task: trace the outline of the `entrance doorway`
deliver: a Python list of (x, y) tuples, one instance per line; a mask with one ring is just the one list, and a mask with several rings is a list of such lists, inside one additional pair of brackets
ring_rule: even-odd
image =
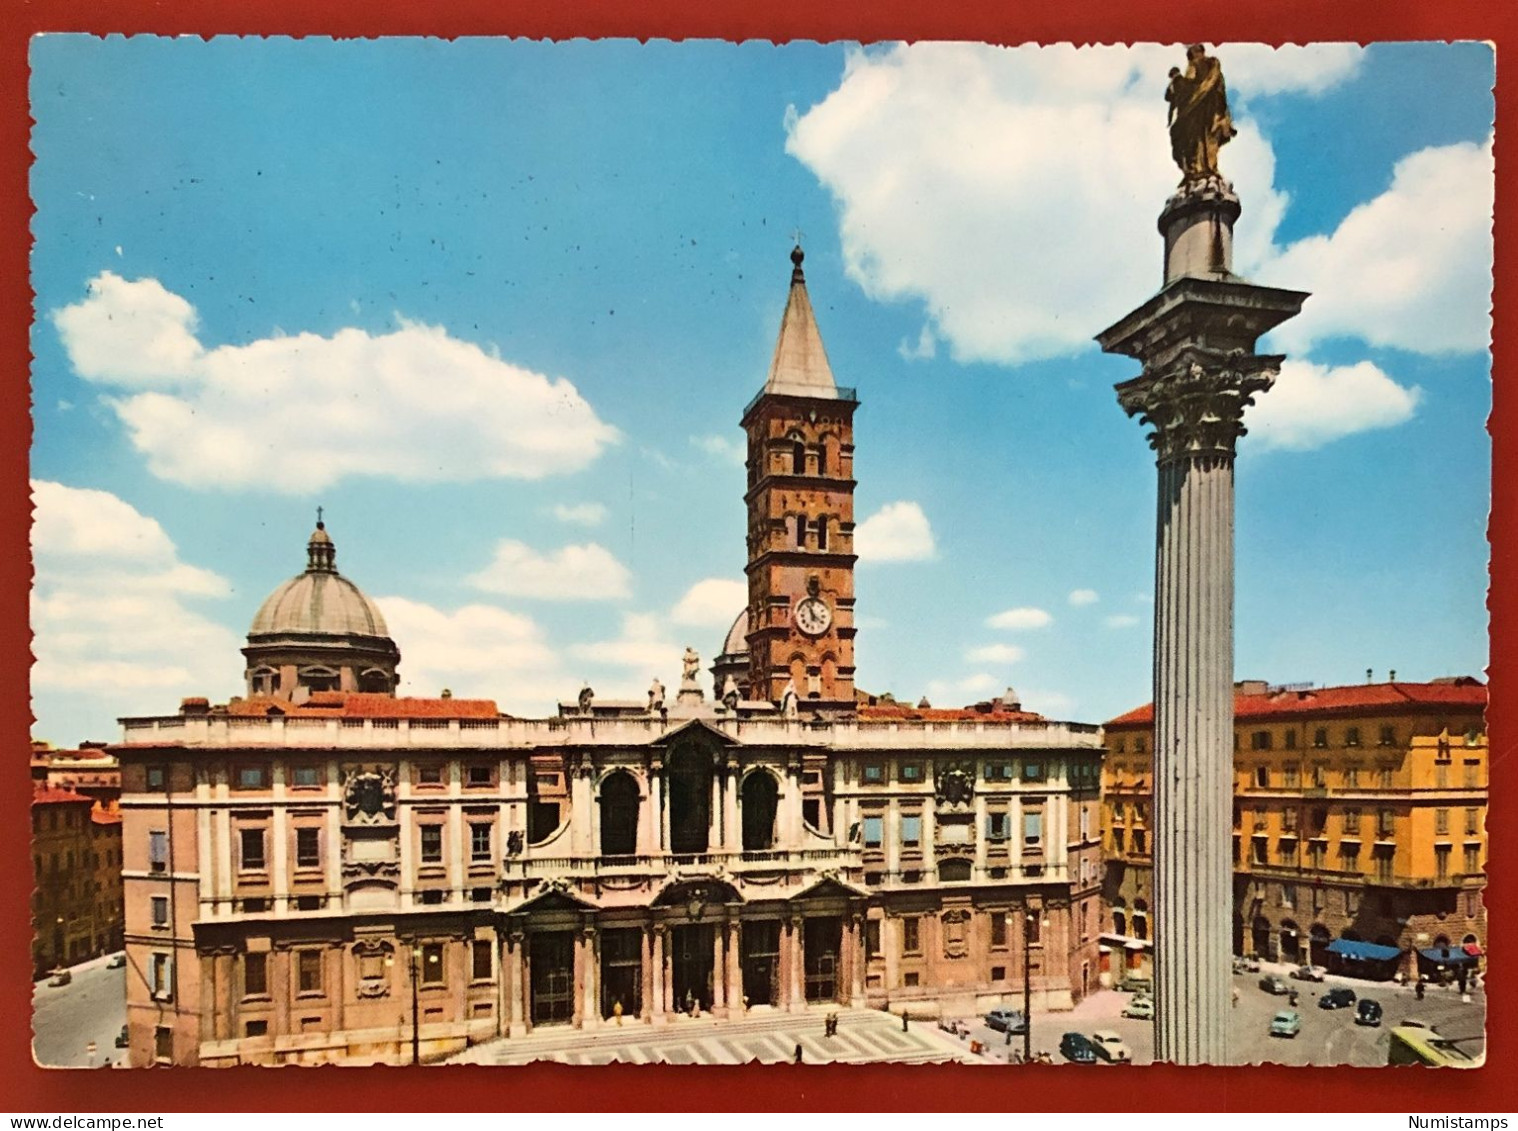
[(638, 928), (603, 930), (600, 935), (601, 947), (600, 980), (602, 997), (601, 1006), (602, 1017), (614, 1017), (616, 1003), (621, 1002), (623, 1016), (637, 1017), (642, 1011), (642, 930)]
[(686, 1011), (697, 1002), (703, 1011), (711, 1008), (713, 1002), (712, 989), (712, 978), (714, 970), (714, 928), (710, 925), (692, 924), (674, 927), (671, 932), (672, 952), (671, 956), (673, 1003), (677, 1011)]
[(532, 934), (529, 947), (531, 994), (531, 1020), (534, 1025), (568, 1024), (574, 1019), (574, 945), (572, 931)]
[(842, 919), (837, 917), (804, 919), (804, 951), (805, 997), (808, 1002), (821, 1002), (836, 1001), (839, 995), (838, 976), (842, 937)]
[(703, 748), (688, 744), (674, 751), (669, 760), (667, 775), (671, 851), (678, 854), (701, 854), (708, 851), (711, 810), (712, 774), (710, 753)]
[(741, 923), (740, 954), (743, 983), (743, 994), (751, 1005), (779, 1005), (780, 935), (781, 923), (777, 920), (759, 920)]

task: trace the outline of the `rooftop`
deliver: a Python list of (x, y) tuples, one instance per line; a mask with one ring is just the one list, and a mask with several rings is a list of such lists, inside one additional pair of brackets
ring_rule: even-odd
[[(1235, 692), (1234, 714), (1237, 721), (1331, 714), (1391, 712), (1442, 707), (1484, 709), (1488, 696), (1487, 686), (1473, 677), (1460, 676), (1423, 683), (1389, 682), (1318, 688), (1268, 688), (1263, 693), (1256, 691), (1257, 683)], [(1146, 704), (1106, 722), (1108, 728), (1152, 724), (1153, 704)]]

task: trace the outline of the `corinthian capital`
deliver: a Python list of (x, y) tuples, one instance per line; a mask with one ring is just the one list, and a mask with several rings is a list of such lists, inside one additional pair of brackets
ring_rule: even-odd
[(1244, 408), (1253, 403), (1254, 396), (1272, 388), (1284, 355), (1253, 355), (1237, 349), (1226, 354), (1192, 347), (1169, 359), (1167, 363), (1117, 387), (1120, 407), (1154, 429), (1147, 438), (1160, 466), (1184, 460), (1230, 461), (1234, 458), (1237, 439), (1247, 433), (1242, 421)]

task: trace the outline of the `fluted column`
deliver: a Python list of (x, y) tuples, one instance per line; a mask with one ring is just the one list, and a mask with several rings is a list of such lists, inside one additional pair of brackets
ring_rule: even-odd
[(649, 1010), (653, 1023), (660, 1024), (665, 1022), (669, 1007), (667, 999), (665, 963), (666, 937), (666, 927), (661, 923), (656, 923), (651, 926), (652, 938), (652, 992)]
[(522, 931), (513, 929), (508, 934), (508, 956), (507, 969), (509, 981), (509, 1036), (520, 1036), (525, 1032), (524, 1013), (524, 1000), (526, 985), (524, 955), (525, 936)]
[(1185, 183), (1161, 213), (1166, 287), (1097, 337), (1104, 350), (1141, 360), (1143, 375), (1116, 386), (1120, 407), (1154, 429), (1148, 436), (1158, 467), (1153, 686), (1153, 916), (1156, 1060), (1187, 1064), (1227, 1063), (1232, 905), (1231, 820), (1233, 693), (1234, 459), (1246, 405), (1272, 386), (1283, 357), (1253, 352), (1258, 337), (1298, 312), (1306, 294), (1251, 284), (1231, 273), (1232, 228), (1240, 206), (1227, 181), (1214, 177)]
[(742, 836), (738, 804), (740, 768), (737, 760), (727, 762), (723, 794), (724, 828), (726, 832), (724, 846), (728, 851), (737, 852), (742, 850)]

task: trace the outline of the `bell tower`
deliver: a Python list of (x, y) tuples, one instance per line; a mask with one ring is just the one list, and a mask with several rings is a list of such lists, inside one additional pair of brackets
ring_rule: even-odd
[(779, 703), (793, 684), (801, 712), (835, 714), (854, 711), (854, 610), (853, 415), (858, 403), (854, 389), (835, 385), (806, 288), (802, 265), (804, 254), (799, 245), (790, 253), (793, 266), (789, 294), (766, 384), (745, 410), (741, 423), (747, 434), (747, 538), (749, 697)]

